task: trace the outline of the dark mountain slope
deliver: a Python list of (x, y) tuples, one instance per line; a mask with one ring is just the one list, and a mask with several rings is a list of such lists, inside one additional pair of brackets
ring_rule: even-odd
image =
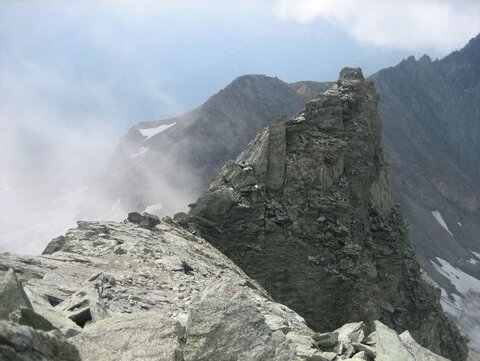
[(444, 306), (456, 319), (463, 331), (468, 333), (473, 342), (469, 345), (480, 352), (480, 311), (469, 303), (480, 296), (480, 102), (480, 35), (473, 39), (461, 50), (453, 53), (440, 61), (432, 61), (426, 55), (417, 61), (412, 57), (391, 68), (385, 69), (372, 76), (380, 95), (379, 111), (384, 121), (384, 134), (386, 158), (391, 168), (394, 197), (399, 202), (410, 228), (410, 234), (421, 265), (442, 288)]
[(258, 131), (281, 116), (295, 114), (316, 92), (326, 90), (329, 83), (301, 82), (290, 85), (278, 79), (260, 75), (246, 75), (236, 79), (224, 89), (211, 97), (200, 107), (176, 118), (155, 122), (141, 123), (131, 129), (122, 139), (111, 161), (97, 183), (101, 191), (91, 193), (107, 193), (111, 205), (119, 198), (123, 210), (142, 209), (152, 205), (156, 205), (151, 211), (162, 214), (167, 214), (177, 211), (196, 199), (225, 162), (237, 156)]

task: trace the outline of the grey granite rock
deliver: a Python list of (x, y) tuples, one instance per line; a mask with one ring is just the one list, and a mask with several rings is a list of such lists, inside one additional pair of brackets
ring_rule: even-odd
[(318, 348), (329, 347), (333, 347), (338, 341), (338, 336), (339, 336), (338, 332), (334, 332), (330, 333), (317, 333), (312, 336), (315, 342), (316, 347)]
[(63, 236), (59, 236), (50, 241), (47, 246), (42, 253), (43, 254), (52, 254), (61, 249), (65, 242), (65, 238)]
[(414, 340), (409, 331), (406, 331), (399, 335), (400, 339), (405, 346), (408, 351), (411, 355), (414, 355), (415, 361), (446, 361), (446, 359), (433, 353), (429, 350), (421, 346)]
[(42, 316), (38, 314), (30, 308), (21, 307), (15, 311), (10, 314), (10, 320), (18, 324), (22, 325), (29, 326), (35, 329), (45, 331), (50, 331), (56, 329), (55, 326)]
[(76, 348), (66, 340), (62, 334), (57, 331), (44, 332), (31, 327), (19, 325), (15, 323), (0, 320), (0, 360), (11, 361), (82, 361)]
[[(15, 269), (25, 286), (25, 296), (35, 310), (23, 308), (9, 315), (14, 322), (0, 322), (0, 354), (5, 360), (120, 361), (138, 360), (193, 361), (223, 360), (228, 361), (332, 361), (352, 357), (361, 360), (363, 349), (372, 356), (376, 349), (376, 343), (364, 344), (365, 324), (361, 322), (348, 324), (327, 334), (319, 335), (307, 326), (304, 319), (285, 305), (275, 302), (265, 290), (210, 244), (168, 218), (164, 218), (160, 224), (151, 229), (142, 228), (131, 222), (79, 222), (79, 227), (66, 232), (64, 245), (53, 254), (34, 257), (0, 255), (0, 276), (13, 277), (10, 268)], [(412, 339), (408, 349), (424, 352)], [(17, 324), (26, 323), (35, 328)], [(119, 246), (125, 251), (117, 252)]]
[[(79, 222), (79, 227), (71, 230), (64, 236), (65, 242), (61, 249), (50, 255), (31, 257), (0, 255), (0, 276), (9, 268), (17, 269), (35, 309), (68, 337), (68, 341), (77, 346), (82, 360), (210, 360), (213, 354), (219, 360), (225, 355), (246, 360), (264, 360), (271, 356), (273, 360), (300, 360), (301, 347), (294, 340), (296, 335), (309, 342), (315, 352), (311, 337), (313, 333), (306, 325), (303, 319), (287, 307), (277, 303), (253, 280), (246, 276), (242, 270), (207, 242), (179, 226), (170, 219), (166, 218), (152, 229), (143, 228), (132, 222)], [(116, 252), (121, 246), (123, 253)]]

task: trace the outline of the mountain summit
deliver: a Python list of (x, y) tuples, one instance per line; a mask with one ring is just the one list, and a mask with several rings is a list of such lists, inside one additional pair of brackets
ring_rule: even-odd
[(377, 112), (378, 96), (371, 82), (365, 80), (360, 69), (347, 68), (342, 70), (336, 85), (308, 103), (304, 109), (290, 120), (281, 119), (261, 131), (235, 161), (228, 162), (201, 198), (193, 206), (187, 218), (176, 217), (213, 244), (264, 286), (272, 296), (301, 314), (315, 330), (333, 329), (346, 322), (365, 321), (369, 324), (378, 319), (398, 331), (408, 329), (419, 343), (453, 360), (465, 360), (466, 346), (456, 327), (442, 312), (437, 291), (423, 280), (421, 271), (408, 240), (406, 228), (399, 210), (392, 203), (388, 178), (381, 144), (381, 122)]

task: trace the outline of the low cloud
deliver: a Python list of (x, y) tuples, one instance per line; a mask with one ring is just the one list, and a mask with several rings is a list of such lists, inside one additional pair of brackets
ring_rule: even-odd
[[(40, 253), (50, 239), (64, 233), (79, 220), (80, 210), (87, 216), (96, 212), (94, 205), (85, 212), (84, 205), (87, 194), (103, 207), (111, 201), (103, 194), (86, 189), (105, 165), (126, 128), (125, 124), (131, 123), (138, 115), (138, 104), (152, 104), (175, 113), (179, 106), (175, 99), (161, 92), (158, 85), (147, 77), (138, 77), (139, 97), (130, 103), (128, 96), (119, 88), (117, 81), (99, 81), (82, 79), (68, 67), (60, 65), (51, 66), (26, 59), (12, 61), (2, 58), (0, 65), (0, 251), (28, 254)], [(115, 211), (123, 216), (126, 211), (117, 206)], [(109, 218), (116, 218), (109, 212)]]
[[(7, 1), (0, 2), (0, 180), (0, 252), (38, 253), (50, 238), (64, 233), (75, 221), (88, 193), (95, 203), (106, 205), (105, 219), (125, 214), (126, 203), (84, 190), (109, 158), (119, 139), (129, 126), (138, 122), (172, 117), (199, 105), (209, 95), (239, 74), (251, 72), (266, 72), (287, 79), (330, 77), (343, 62), (362, 55), (349, 43), (338, 53), (336, 37), (329, 44), (318, 42), (317, 52), (316, 21), (332, 24), (361, 42), (387, 48), (432, 51), (443, 54), (460, 47), (480, 30), (480, 3), (465, 1), (401, 1), (346, 0), (222, 1), (218, 0), (198, 1), (111, 0), (74, 2), (51, 0), (41, 1)], [(172, 197), (164, 203), (186, 204), (189, 198), (146, 174), (146, 184), (153, 192), (163, 189)], [(391, 64), (375, 54), (365, 65)], [(310, 26), (285, 26), (284, 20)], [(325, 54), (324, 61), (318, 65), (319, 54)], [(314, 36), (303, 36), (314, 27)]]
[(444, 0), (407, 0), (403, 1), (391, 0), (378, 1), (374, 0), (281, 0), (276, 3), (275, 12), (279, 18), (304, 24), (319, 21), (325, 21), (339, 28), (355, 39), (366, 44), (393, 49), (412, 51), (430, 51), (434, 53), (444, 55), (463, 46), (470, 39), (480, 32), (480, 2), (473, 0), (448, 1)]

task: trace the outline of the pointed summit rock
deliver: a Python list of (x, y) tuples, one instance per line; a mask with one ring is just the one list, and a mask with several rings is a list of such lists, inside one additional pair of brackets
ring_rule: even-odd
[(381, 121), (377, 113), (378, 96), (372, 83), (365, 80), (360, 69), (347, 68), (342, 70), (337, 84), (307, 104), (305, 109), (289, 120), (281, 119), (260, 132), (235, 161), (229, 161), (204, 194), (192, 207), (188, 219), (189, 227), (213, 244), (264, 286), (273, 297), (301, 314), (315, 330), (324, 331), (336, 328), (347, 322), (365, 321), (372, 326), (376, 318), (397, 331), (409, 330), (414, 338), (422, 345), (453, 360), (465, 360), (467, 351), (464, 340), (453, 323), (443, 313), (439, 303), (439, 292), (422, 279), (420, 267), (415, 259), (401, 214), (392, 202), (381, 140)]

